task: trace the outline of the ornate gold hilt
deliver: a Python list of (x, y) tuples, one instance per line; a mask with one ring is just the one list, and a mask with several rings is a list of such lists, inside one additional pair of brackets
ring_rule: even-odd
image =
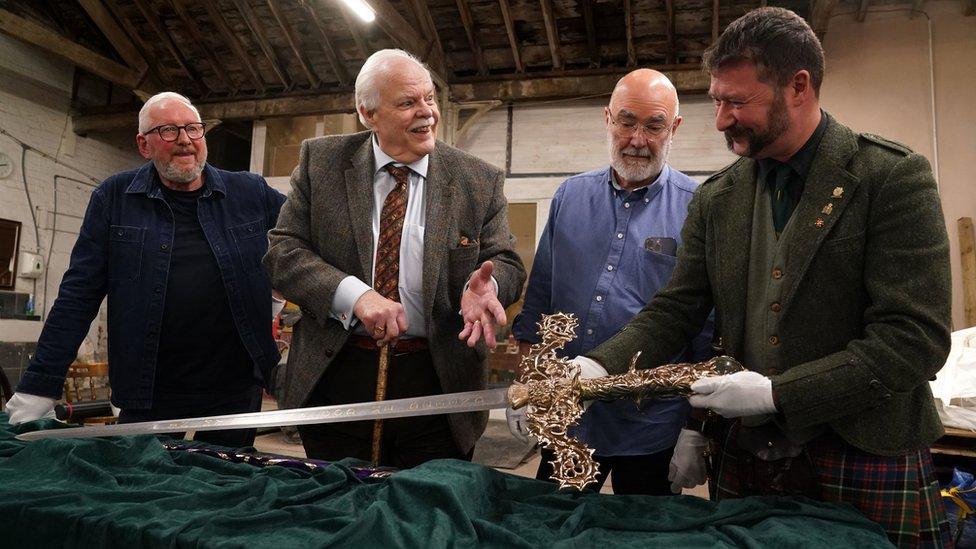
[(624, 374), (591, 379), (580, 379), (578, 368), (571, 360), (557, 357), (556, 352), (574, 338), (578, 321), (573, 314), (557, 313), (543, 316), (539, 324), (542, 342), (532, 346), (529, 353), (523, 357), (520, 366), (524, 373), (508, 390), (509, 404), (515, 409), (526, 407), (527, 428), (542, 444), (555, 452), (553, 479), (562, 487), (571, 486), (579, 490), (596, 481), (598, 469), (592, 455), (594, 450), (567, 434), (568, 428), (577, 424), (584, 411), (582, 401), (633, 398), (636, 404), (648, 397), (658, 398), (691, 395), (691, 384), (704, 377), (730, 374), (744, 369), (736, 360), (726, 356), (716, 357), (701, 363), (670, 364), (651, 369), (636, 370), (639, 352), (631, 359), (629, 371)]

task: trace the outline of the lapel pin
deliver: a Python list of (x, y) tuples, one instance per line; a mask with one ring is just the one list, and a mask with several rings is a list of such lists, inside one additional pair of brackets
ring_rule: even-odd
[(838, 199), (842, 197), (844, 192), (844, 188), (842, 187), (835, 187), (832, 192), (832, 198)]
[(815, 226), (819, 228), (821, 228), (823, 227), (825, 223), (823, 218), (817, 218), (815, 222)]
[(833, 209), (833, 204), (831, 203), (827, 203), (822, 210), (822, 213), (826, 215), (830, 215), (831, 214)]

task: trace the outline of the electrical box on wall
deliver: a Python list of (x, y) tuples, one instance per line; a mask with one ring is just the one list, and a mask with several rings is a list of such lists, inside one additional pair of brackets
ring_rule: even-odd
[(22, 278), (38, 278), (44, 273), (44, 263), (43, 259), (40, 255), (26, 252), (22, 252), (18, 264), (18, 276)]

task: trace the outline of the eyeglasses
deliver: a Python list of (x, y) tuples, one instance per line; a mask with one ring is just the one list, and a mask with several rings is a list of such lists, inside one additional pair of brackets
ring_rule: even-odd
[(146, 131), (142, 135), (147, 135), (155, 131), (164, 142), (173, 142), (177, 141), (181, 130), (185, 130), (187, 137), (193, 140), (198, 140), (204, 136), (206, 124), (201, 122), (187, 124), (182, 126), (169, 124), (157, 126)]
[(634, 121), (628, 120), (617, 122), (608, 108), (606, 110), (610, 122), (615, 128), (614, 132), (621, 137), (631, 137), (635, 135), (639, 132), (643, 132), (647, 139), (654, 139), (663, 135), (672, 127), (673, 123), (666, 123), (656, 122), (642, 125)]

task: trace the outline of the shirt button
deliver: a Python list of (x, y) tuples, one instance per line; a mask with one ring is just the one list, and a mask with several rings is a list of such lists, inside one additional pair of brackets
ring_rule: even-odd
[(624, 234), (622, 233), (617, 233), (617, 237), (618, 239), (622, 239), (624, 236)]
[(781, 306), (778, 302), (776, 303), (771, 304), (770, 308), (772, 311), (777, 313), (781, 311)]
[(587, 329), (586, 331), (587, 335), (591, 335), (593, 334), (593, 330), (591, 329)]
[(644, 203), (649, 203), (649, 198), (645, 198), (644, 201)]
[(603, 298), (603, 297), (598, 295), (598, 296), (595, 298), (597, 302), (602, 302)]
[(779, 340), (778, 336), (774, 335), (773, 335), (768, 338), (768, 340), (769, 344), (775, 346), (779, 344)]
[(607, 271), (613, 271), (614, 267), (612, 265), (608, 265), (607, 267)]
[(783, 276), (783, 271), (779, 268), (778, 267), (773, 269), (772, 273), (772, 277), (777, 280), (782, 278)]
[(168, 246), (167, 244), (162, 244), (160, 247), (161, 250), (163, 251), (167, 251), (169, 247)]
[(630, 208), (630, 203), (628, 202), (624, 204), (624, 208)]

